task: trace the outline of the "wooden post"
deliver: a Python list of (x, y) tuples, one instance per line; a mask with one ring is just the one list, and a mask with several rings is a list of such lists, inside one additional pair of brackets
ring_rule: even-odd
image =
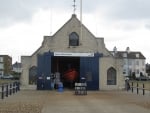
[(10, 83), (10, 86), (9, 91), (10, 89), (9, 93), (11, 96), (12, 92), (12, 83)]
[(8, 84), (6, 84), (6, 97), (8, 97)]
[(1, 98), (4, 99), (4, 85), (2, 83), (2, 93)]
[(15, 85), (13, 81), (13, 93), (15, 93)]
[(133, 81), (132, 83), (132, 94), (133, 92)]
[(138, 95), (139, 93), (139, 87), (138, 86), (139, 86), (137, 82), (137, 93)]
[(16, 93), (18, 90), (18, 84), (17, 86), (18, 82), (15, 82), (15, 87), (16, 85), (15, 89), (16, 87)]
[(145, 95), (145, 87), (143, 83), (143, 95)]
[(20, 82), (18, 82), (18, 91), (20, 91)]

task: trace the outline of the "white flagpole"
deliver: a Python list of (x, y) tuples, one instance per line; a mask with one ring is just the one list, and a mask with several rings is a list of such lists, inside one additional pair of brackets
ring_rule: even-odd
[(81, 23), (80, 28), (81, 31), (80, 32), (80, 38), (81, 36), (80, 40), (80, 44), (82, 44), (83, 37), (82, 34), (83, 36), (82, 31), (82, 0), (80, 0), (80, 25)]

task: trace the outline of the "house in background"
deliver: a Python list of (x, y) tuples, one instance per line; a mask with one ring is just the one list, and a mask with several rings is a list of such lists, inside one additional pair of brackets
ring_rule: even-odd
[(1, 76), (10, 74), (12, 69), (12, 57), (11, 57), (8, 55), (0, 55), (0, 74)]
[(115, 46), (112, 52), (113, 56), (115, 56), (117, 58), (123, 59), (123, 75), (126, 76), (135, 76), (137, 78), (141, 76), (146, 75), (146, 71), (145, 62), (146, 59), (144, 55), (140, 52), (130, 51), (130, 48), (128, 47), (127, 46), (126, 51), (117, 51), (117, 49)]
[(22, 71), (22, 67), (21, 63), (17, 62), (15, 62), (12, 66), (12, 71), (17, 73), (21, 73)]
[(12, 66), (12, 73), (11, 74), (13, 75), (14, 79), (19, 80), (22, 72), (22, 67), (21, 63), (17, 62), (15, 62)]

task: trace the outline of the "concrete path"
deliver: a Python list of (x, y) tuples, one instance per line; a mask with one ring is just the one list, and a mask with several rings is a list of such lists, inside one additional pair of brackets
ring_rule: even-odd
[(3, 100), (0, 100), (0, 113), (150, 113), (150, 96), (146, 96), (133, 94), (129, 92), (123, 91), (100, 91), (88, 92), (88, 95), (84, 96), (74, 95), (74, 91), (65, 91), (62, 93), (55, 91), (21, 91), (16, 94), (8, 97)]

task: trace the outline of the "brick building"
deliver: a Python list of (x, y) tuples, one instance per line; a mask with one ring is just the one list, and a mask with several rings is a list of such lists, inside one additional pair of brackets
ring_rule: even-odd
[(12, 57), (11, 57), (7, 55), (0, 55), (0, 75), (7, 75), (11, 73), (12, 67)]

